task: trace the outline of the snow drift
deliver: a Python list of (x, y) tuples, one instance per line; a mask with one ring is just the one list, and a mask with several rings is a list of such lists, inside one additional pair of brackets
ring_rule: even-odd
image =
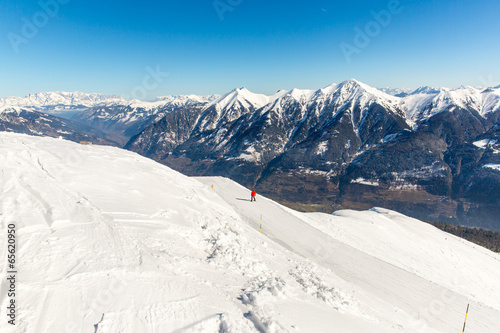
[[(0, 324), (1, 332), (338, 332), (455, 332), (460, 331), (468, 302), (470, 306), (468, 332), (497, 332), (500, 324), (500, 256), (466, 241), (440, 231), (429, 225), (388, 210), (378, 209), (363, 212), (341, 211), (332, 215), (297, 213), (261, 196), (251, 204), (248, 190), (225, 178), (189, 178), (134, 153), (111, 147), (83, 146), (68, 141), (0, 132), (0, 203), (2, 276), (6, 274), (6, 231), (8, 223), (16, 224), (18, 236), (18, 314), (16, 328), (8, 324), (5, 315)], [(7, 284), (3, 277), (0, 287), (1, 307), (5, 310), (8, 299), (6, 294)]]

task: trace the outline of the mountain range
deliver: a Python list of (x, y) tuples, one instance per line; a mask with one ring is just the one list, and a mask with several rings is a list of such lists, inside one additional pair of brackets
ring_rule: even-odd
[[(280, 201), (301, 209), (331, 211), (342, 208), (362, 209), (380, 206), (396, 210), (420, 219), (484, 227), (500, 231), (500, 89), (464, 87), (455, 89), (423, 87), (411, 92), (404, 90), (384, 90), (394, 95), (352, 79), (317, 90), (282, 90), (271, 96), (253, 93), (242, 87), (221, 96), (175, 96), (159, 98), (153, 102), (125, 101), (111, 97), (94, 98), (97, 103), (86, 106), (80, 101), (68, 102), (66, 110), (71, 113), (73, 102), (77, 112), (70, 117), (72, 121), (102, 132), (106, 138), (189, 175), (220, 175), (228, 177)], [(50, 108), (48, 102), (41, 106), (46, 110)], [(23, 108), (37, 107), (25, 104)]]

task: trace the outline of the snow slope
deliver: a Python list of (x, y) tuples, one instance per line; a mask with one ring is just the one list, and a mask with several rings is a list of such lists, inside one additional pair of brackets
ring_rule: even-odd
[[(340, 277), (355, 284), (372, 297), (392, 305), (396, 312), (402, 311), (421, 319), (423, 323), (411, 322), (397, 327), (422, 332), (429, 332), (435, 329), (440, 332), (454, 332), (450, 328), (460, 315), (464, 303), (475, 301), (478, 311), (474, 328), (469, 326), (470, 331), (487, 332), (497, 330), (500, 311), (500, 299), (494, 295), (500, 295), (500, 287), (497, 282), (500, 272), (500, 256), (464, 240), (441, 231), (427, 224), (395, 212), (379, 208), (364, 212), (340, 211), (330, 215), (318, 213), (309, 214), (299, 213), (279, 205), (265, 198), (259, 198), (257, 211), (253, 206), (236, 204), (235, 208), (242, 216), (258, 221), (258, 210), (265, 211), (264, 234), (289, 249), (331, 270)], [(222, 195), (229, 201), (240, 193), (245, 193), (245, 189), (225, 178), (208, 178), (204, 183), (215, 183)], [(490, 312), (494, 320), (484, 326), (486, 318), (479, 319), (479, 312)]]
[[(378, 209), (364, 212), (340, 211), (333, 215), (297, 213), (259, 195), (256, 203), (250, 203), (247, 189), (225, 178), (189, 178), (133, 153), (111, 147), (79, 145), (68, 141), (0, 132), (0, 200), (2, 277), (6, 272), (6, 228), (9, 223), (16, 223), (18, 236), (18, 325), (16, 329), (7, 324), (5, 318), (0, 323), (0, 332), (365, 332), (456, 332), (461, 328), (467, 303), (471, 304), (467, 326), (469, 332), (497, 332), (500, 319), (499, 284), (500, 256), (420, 222), (390, 211)], [(7, 307), (6, 283), (3, 277), (0, 287), (1, 308)], [(259, 234), (259, 219), (263, 216), (263, 230)]]

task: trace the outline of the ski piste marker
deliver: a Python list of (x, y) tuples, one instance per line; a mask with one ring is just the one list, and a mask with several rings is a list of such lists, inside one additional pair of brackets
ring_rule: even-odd
[(469, 305), (468, 303), (467, 308), (464, 322), (463, 331), (462, 333), (465, 333), (465, 329), (467, 317), (469, 309)]

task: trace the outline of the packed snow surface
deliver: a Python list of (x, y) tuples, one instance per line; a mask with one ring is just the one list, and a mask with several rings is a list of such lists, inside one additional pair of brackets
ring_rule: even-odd
[[(376, 208), (365, 212), (339, 211), (332, 215), (298, 213), (259, 195), (256, 202), (249, 202), (249, 190), (225, 178), (189, 178), (134, 153), (110, 147), (79, 145), (68, 141), (0, 132), (0, 200), (2, 277), (7, 273), (6, 246), (7, 224), (15, 223), (17, 232), (17, 310), (16, 327), (9, 325), (4, 314), (0, 324), (0, 332), (330, 332), (458, 332), (462, 328), (466, 306), (470, 304), (467, 332), (498, 332), (500, 320), (500, 255), (443, 232), (427, 224), (391, 211)], [(5, 310), (8, 302), (6, 278), (2, 278), (0, 289), (0, 305)]]

